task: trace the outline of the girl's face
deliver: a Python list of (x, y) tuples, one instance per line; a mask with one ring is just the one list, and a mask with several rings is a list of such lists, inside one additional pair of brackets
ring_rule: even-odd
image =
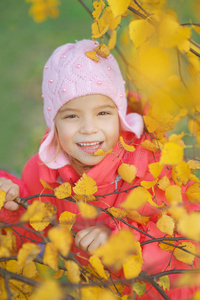
[(119, 137), (120, 129), (120, 125), (117, 108), (113, 101), (106, 96), (100, 95), (88, 95), (76, 98), (66, 103), (59, 111), (55, 119), (55, 124), (58, 134), (59, 143), (67, 155), (72, 165), (81, 176), (83, 172), (86, 172), (95, 165), (103, 160), (104, 156), (94, 156), (94, 154), (98, 149), (102, 149), (103, 151), (107, 151), (114, 147)]

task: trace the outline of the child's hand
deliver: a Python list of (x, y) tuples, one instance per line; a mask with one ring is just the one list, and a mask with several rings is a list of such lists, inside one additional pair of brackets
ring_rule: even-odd
[(83, 251), (87, 251), (91, 252), (107, 242), (107, 241), (109, 238), (111, 231), (111, 230), (108, 226), (102, 225), (100, 226), (95, 226), (91, 227), (81, 230), (76, 234), (75, 241), (75, 245), (82, 249)]
[(4, 207), (8, 210), (12, 211), (16, 211), (19, 207), (19, 206), (16, 202), (12, 201), (17, 197), (19, 196), (19, 187), (16, 183), (15, 185), (11, 180), (1, 177), (3, 178), (0, 178), (0, 190), (4, 191), (6, 194), (6, 202), (4, 203)]

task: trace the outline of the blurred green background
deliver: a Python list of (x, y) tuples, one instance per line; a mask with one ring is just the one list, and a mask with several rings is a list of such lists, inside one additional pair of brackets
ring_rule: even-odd
[[(43, 67), (49, 57), (54, 49), (62, 44), (85, 38), (91, 38), (91, 29), (92, 19), (87, 12), (78, 1), (70, 0), (65, 0), (61, 1), (59, 18), (53, 19), (48, 19), (41, 23), (35, 23), (28, 13), (30, 5), (23, 0), (0, 0), (1, 41), (0, 94), (0, 169), (5, 169), (10, 172), (14, 172), (20, 175), (23, 166), (30, 156), (37, 152), (38, 147), (46, 127), (43, 118), (41, 91), (41, 86)], [(85, 2), (91, 4), (91, 0)]]
[[(23, 167), (30, 156), (37, 152), (40, 141), (44, 133), (46, 128), (43, 116), (41, 92), (41, 86), (43, 67), (49, 57), (54, 49), (62, 44), (85, 38), (91, 38), (91, 29), (92, 19), (82, 5), (77, 0), (62, 0), (59, 8), (61, 13), (57, 19), (48, 19), (41, 23), (35, 23), (28, 13), (30, 5), (23, 0), (0, 0), (0, 9), (1, 34), (0, 39), (1, 43), (0, 92), (0, 169), (4, 169), (15, 174), (20, 175)], [(178, 1), (170, 0), (172, 7), (180, 17), (182, 22), (189, 22), (191, 19), (191, 8), (193, 0)], [(84, 2), (91, 7), (92, 0), (85, 0)], [(199, 19), (198, 14), (192, 20)]]

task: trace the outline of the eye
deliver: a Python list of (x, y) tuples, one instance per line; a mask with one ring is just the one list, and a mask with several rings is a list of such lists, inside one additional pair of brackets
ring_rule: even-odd
[(98, 115), (109, 115), (111, 113), (103, 111), (98, 113), (100, 114)]
[(67, 119), (73, 119), (77, 117), (76, 115), (72, 114), (73, 115), (68, 115), (63, 118)]

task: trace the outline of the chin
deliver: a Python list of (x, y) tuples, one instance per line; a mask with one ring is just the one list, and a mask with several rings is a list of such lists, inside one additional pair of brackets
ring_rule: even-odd
[(81, 162), (83, 165), (88, 166), (94, 166), (100, 163), (103, 159), (103, 158), (99, 159), (91, 160)]

